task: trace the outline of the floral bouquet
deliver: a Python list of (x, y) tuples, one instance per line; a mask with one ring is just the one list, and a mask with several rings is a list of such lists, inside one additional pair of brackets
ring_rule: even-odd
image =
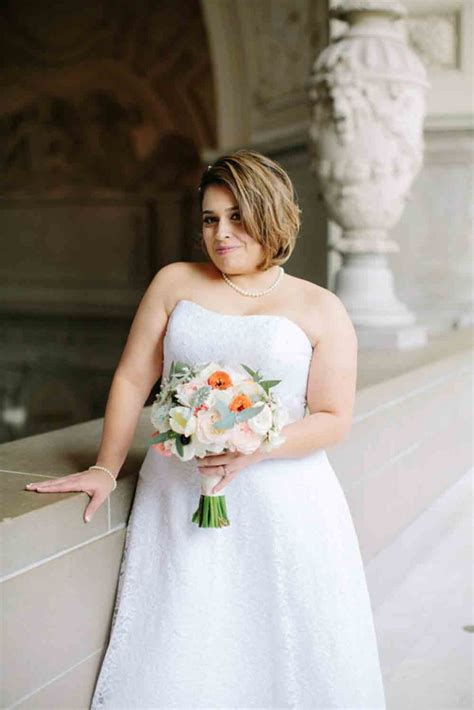
[[(154, 449), (164, 456), (177, 455), (183, 462), (195, 457), (202, 458), (209, 454), (229, 451), (250, 454), (257, 450), (268, 451), (285, 442), (280, 430), (288, 420), (288, 411), (270, 390), (282, 380), (264, 380), (259, 371), (242, 364), (246, 374), (215, 362), (193, 365), (177, 361), (172, 361), (169, 376), (162, 378), (161, 386), (151, 410), (151, 421), (156, 429), (150, 442)], [(211, 491), (223, 477), (200, 474), (201, 493), (198, 507), (191, 520), (201, 527), (221, 527), (229, 525), (225, 496)]]

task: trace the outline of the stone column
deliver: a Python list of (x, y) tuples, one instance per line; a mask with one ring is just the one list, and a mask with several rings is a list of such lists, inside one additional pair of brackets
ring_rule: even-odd
[(341, 227), (341, 233), (332, 243), (342, 257), (342, 265), (336, 277), (335, 290), (347, 308), (357, 329), (359, 342), (364, 347), (414, 347), (426, 343), (426, 328), (415, 323), (415, 316), (396, 296), (387, 255), (399, 251), (399, 246), (387, 233), (401, 216), (409, 189), (422, 164), (423, 144), (423, 123), (425, 112), (424, 90), (427, 85), (425, 69), (415, 53), (405, 43), (399, 20), (406, 11), (400, 3), (390, 0), (343, 0), (330, 11), (330, 15), (348, 22), (348, 30), (323, 50), (314, 63), (308, 85), (312, 111), (309, 142), (312, 170), (317, 174), (329, 217)]

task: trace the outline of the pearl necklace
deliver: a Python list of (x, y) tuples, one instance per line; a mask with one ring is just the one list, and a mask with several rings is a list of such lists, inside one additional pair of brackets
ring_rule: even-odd
[(274, 289), (278, 284), (282, 277), (284, 273), (283, 267), (279, 266), (280, 272), (277, 278), (273, 284), (268, 288), (264, 290), (260, 291), (250, 291), (239, 287), (232, 282), (224, 272), (221, 272), (224, 279), (228, 285), (244, 296), (257, 297), (264, 295), (268, 293)]

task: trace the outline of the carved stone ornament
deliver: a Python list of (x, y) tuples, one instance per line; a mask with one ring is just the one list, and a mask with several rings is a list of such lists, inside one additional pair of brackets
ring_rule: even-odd
[[(332, 246), (342, 255), (343, 263), (336, 277), (336, 291), (347, 307), (356, 326), (397, 327), (413, 324), (415, 316), (394, 296), (393, 275), (387, 264), (386, 254), (399, 251), (399, 245), (388, 237), (388, 231), (400, 218), (410, 186), (422, 163), (425, 104), (426, 72), (415, 52), (406, 44), (399, 21), (406, 11), (400, 3), (387, 0), (346, 0), (336, 4), (329, 14), (348, 23), (347, 31), (333, 40), (316, 59), (308, 83), (312, 115), (309, 146), (312, 170), (318, 175), (321, 192), (330, 218), (341, 227), (342, 232), (335, 237)], [(359, 341), (374, 344), (374, 333)]]
[(343, 228), (343, 237), (338, 247), (344, 251), (373, 251), (382, 252), (399, 251), (398, 245), (387, 238), (387, 231), (400, 219), (408, 190), (422, 163), (423, 142), (424, 90), (427, 85), (425, 69), (416, 55), (405, 42), (395, 20), (403, 14), (401, 3), (379, 0), (349, 0), (336, 6), (330, 14), (350, 23), (348, 31), (324, 50), (314, 63), (309, 84), (312, 115), (310, 133), (313, 170), (318, 174), (329, 216)]

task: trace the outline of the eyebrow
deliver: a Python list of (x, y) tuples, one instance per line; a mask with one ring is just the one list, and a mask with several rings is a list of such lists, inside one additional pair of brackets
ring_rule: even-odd
[[(240, 208), (236, 205), (233, 206), (225, 210), (226, 212), (234, 210)], [(204, 214), (209, 213), (213, 213), (213, 210), (205, 210), (201, 213)]]

